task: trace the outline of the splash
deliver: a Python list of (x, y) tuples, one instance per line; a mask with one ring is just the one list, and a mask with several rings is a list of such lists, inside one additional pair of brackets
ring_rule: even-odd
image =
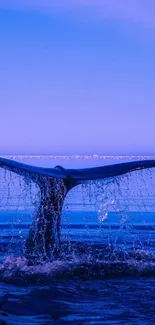
[(0, 266), (0, 280), (4, 282), (15, 283), (18, 281), (18, 283), (28, 285), (26, 284), (37, 283), (39, 284), (44, 283), (51, 283), (52, 280), (59, 279), (63, 280), (66, 279), (72, 280), (83, 279), (91, 280), (89, 279), (101, 279), (110, 278), (138, 276), (147, 277), (155, 276), (155, 254), (151, 254), (150, 252), (142, 250), (138, 250), (134, 252), (123, 254), (122, 251), (118, 251), (112, 254), (112, 251), (102, 248), (102, 256), (99, 247), (92, 252), (91, 259), (86, 253), (75, 258), (70, 259), (64, 258), (51, 262), (49, 261), (34, 263), (32, 263), (27, 259), (23, 257), (7, 257)]

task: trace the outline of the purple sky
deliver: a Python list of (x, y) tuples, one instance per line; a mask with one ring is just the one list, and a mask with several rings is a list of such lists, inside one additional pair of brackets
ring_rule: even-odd
[(110, 154), (155, 154), (155, 48), (155, 0), (149, 0), (40, 0), (0, 0), (0, 113), (0, 154), (87, 154), (91, 153)]

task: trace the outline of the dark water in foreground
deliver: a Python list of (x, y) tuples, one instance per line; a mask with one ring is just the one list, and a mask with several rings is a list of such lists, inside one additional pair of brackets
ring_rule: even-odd
[[(40, 261), (26, 260), (23, 255), (24, 243), (29, 228), (32, 221), (32, 211), (31, 204), (26, 201), (26, 206), (23, 208), (24, 194), (16, 209), (17, 199), (13, 191), (1, 191), (2, 195), (0, 215), (0, 324), (36, 324), (40, 325), (49, 324), (67, 325), (72, 324), (78, 325), (83, 324), (113, 324), (148, 325), (155, 324), (155, 212), (154, 206), (155, 200), (152, 187), (148, 185), (148, 177), (138, 185), (137, 175), (133, 182), (127, 179), (123, 184), (128, 184), (128, 194), (125, 185), (121, 186), (123, 190), (119, 191), (121, 184), (107, 189), (110, 194), (99, 200), (101, 205), (94, 206), (94, 201), (88, 202), (81, 194), (80, 190), (70, 194), (66, 202), (62, 217), (61, 254), (60, 258), (52, 262), (41, 263)], [(113, 203), (117, 196), (117, 204)], [(4, 198), (10, 196), (6, 200), (4, 205)]]
[[(1, 324), (108, 324), (154, 324), (155, 310), (154, 304), (155, 298), (155, 258), (154, 254), (149, 255), (146, 251), (138, 250), (129, 256), (121, 252), (107, 252), (107, 248), (97, 245), (91, 247), (87, 245), (83, 248), (76, 244), (76, 254), (74, 245), (74, 256), (71, 254), (52, 263), (33, 265), (21, 258), (8, 257), (1, 268), (0, 299), (0, 316)], [(91, 250), (88, 257), (85, 251)]]

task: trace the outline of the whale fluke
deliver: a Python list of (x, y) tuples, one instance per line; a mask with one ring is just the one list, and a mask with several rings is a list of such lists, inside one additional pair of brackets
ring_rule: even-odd
[(129, 173), (138, 170), (155, 167), (155, 160), (145, 160), (122, 163), (100, 167), (81, 169), (65, 169), (61, 166), (57, 166), (54, 168), (45, 168), (27, 165), (16, 161), (3, 158), (0, 158), (0, 167), (25, 177), (34, 182), (40, 187), (40, 197), (41, 197), (39, 209), (35, 220), (30, 229), (25, 246), (25, 256), (33, 256), (43, 258), (53, 258), (59, 254), (60, 244), (60, 223), (61, 213), (65, 197), (69, 191), (75, 186), (89, 180), (105, 179)]
[(80, 169), (66, 169), (60, 166), (56, 166), (55, 168), (47, 168), (32, 166), (18, 162), (9, 159), (1, 158), (0, 156), (0, 167), (11, 171), (17, 174), (28, 177), (34, 181), (38, 182), (37, 181), (39, 177), (51, 177), (61, 179), (65, 179), (69, 182), (78, 183), (87, 180), (101, 179), (118, 176), (138, 170), (151, 168), (155, 168), (155, 160), (144, 160), (121, 163), (99, 167)]
[(106, 166), (92, 168), (78, 169), (68, 169), (66, 170), (68, 175), (75, 181), (81, 182), (87, 180), (91, 180), (108, 178), (111, 177), (120, 176), (124, 174), (130, 173), (134, 171), (139, 170), (153, 168), (155, 167), (155, 160), (141, 160), (139, 161), (135, 161), (110, 165), (106, 165)]

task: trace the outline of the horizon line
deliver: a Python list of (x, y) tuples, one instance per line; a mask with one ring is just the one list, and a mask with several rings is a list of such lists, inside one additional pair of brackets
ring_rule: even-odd
[(132, 155), (126, 154), (121, 155), (111, 154), (110, 155), (96, 154), (58, 154), (52, 155), (48, 154), (0, 154), (0, 157), (7, 158), (13, 158), (11, 159), (20, 158), (31, 158), (29, 159), (35, 158), (39, 159), (40, 158), (46, 158), (55, 159), (59, 158), (64, 159), (68, 158), (77, 159), (83, 158), (92, 159), (99, 159), (116, 158), (120, 159), (127, 158), (146, 158), (155, 157), (155, 153), (154, 155), (138, 154), (137, 156), (136, 154)]

